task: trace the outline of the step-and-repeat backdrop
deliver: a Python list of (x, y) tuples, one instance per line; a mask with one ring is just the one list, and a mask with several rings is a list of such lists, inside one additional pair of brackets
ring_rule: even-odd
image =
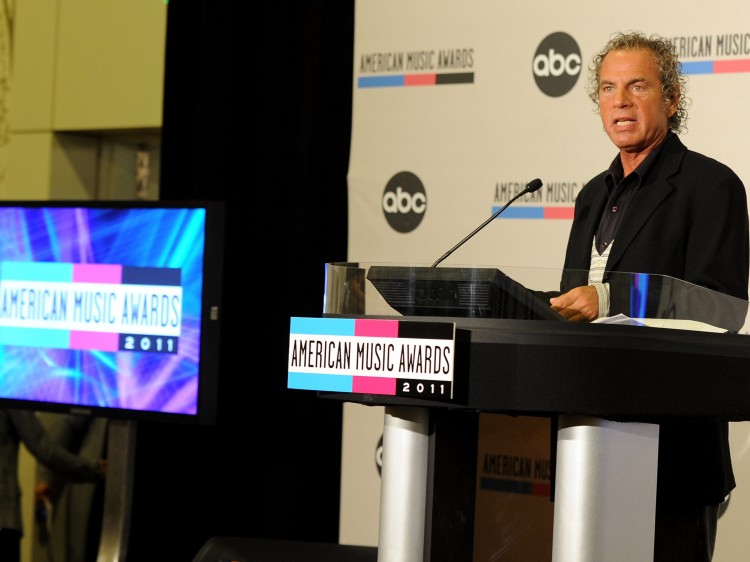
[[(358, 0), (356, 6), (353, 99), (353, 126), (349, 173), (349, 261), (430, 265), (537, 177), (543, 181), (542, 189), (517, 201), (447, 259), (444, 264), (561, 268), (575, 197), (587, 180), (606, 168), (616, 153), (585, 90), (590, 61), (614, 32), (633, 30), (672, 38), (689, 77), (687, 95), (691, 100), (687, 132), (680, 136), (688, 147), (727, 163), (750, 187), (750, 3), (742, 0), (674, 4), (635, 0), (625, 10), (580, 2), (564, 3), (542, 0), (520, 3), (473, 0), (466, 2), (443, 0)], [(383, 421), (382, 409), (345, 405), (342, 488), (341, 543), (376, 544), (379, 479), (375, 458)], [(750, 547), (746, 528), (750, 513), (750, 433), (745, 422), (732, 424), (732, 442), (738, 486), (721, 520), (715, 561), (737, 561)]]

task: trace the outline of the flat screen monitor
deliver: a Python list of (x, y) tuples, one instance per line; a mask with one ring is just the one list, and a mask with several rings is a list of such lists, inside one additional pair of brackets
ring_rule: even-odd
[(6, 202), (0, 205), (0, 406), (93, 415), (110, 418), (167, 420), (213, 424), (215, 419), (223, 256), (224, 205), (217, 202), (80, 201), (46, 202)]
[(495, 268), (382, 266), (373, 265), (368, 270), (367, 277), (391, 308), (406, 316), (470, 317), (483, 318), (541, 320), (565, 320), (533, 292)]

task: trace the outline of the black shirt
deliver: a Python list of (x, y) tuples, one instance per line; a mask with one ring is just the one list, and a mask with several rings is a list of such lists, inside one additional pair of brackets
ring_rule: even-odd
[(605, 181), (608, 194), (608, 199), (603, 211), (595, 237), (597, 251), (601, 255), (614, 240), (616, 232), (635, 193), (640, 187), (643, 179), (647, 176), (663, 146), (675, 135), (670, 130), (662, 142), (653, 149), (639, 166), (631, 173), (627, 177), (623, 177), (624, 173), (621, 159), (619, 153), (610, 165), (608, 173), (605, 177)]

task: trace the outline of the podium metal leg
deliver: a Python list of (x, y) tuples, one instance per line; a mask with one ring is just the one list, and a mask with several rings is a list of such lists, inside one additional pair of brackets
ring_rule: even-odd
[(429, 445), (429, 412), (428, 408), (386, 406), (385, 410), (381, 483), (378, 553), (378, 562), (418, 562), (424, 559), (426, 504)]
[(643, 423), (623, 423), (582, 416), (560, 416), (558, 425), (552, 562), (652, 562), (653, 558), (659, 425)]

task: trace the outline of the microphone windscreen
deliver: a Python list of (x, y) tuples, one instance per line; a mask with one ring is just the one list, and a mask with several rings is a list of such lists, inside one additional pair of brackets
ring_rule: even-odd
[(526, 189), (528, 193), (531, 193), (536, 191), (542, 187), (543, 183), (538, 177), (527, 184)]

